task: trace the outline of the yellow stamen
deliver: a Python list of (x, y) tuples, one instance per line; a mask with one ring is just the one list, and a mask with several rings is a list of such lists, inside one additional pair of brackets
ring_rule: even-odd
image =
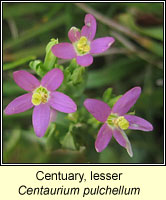
[(42, 103), (45, 104), (48, 100), (49, 93), (46, 88), (45, 88), (41, 86), (35, 90), (32, 96), (32, 100), (31, 100), (33, 104), (34, 105), (38, 105)]
[(42, 97), (41, 96), (39, 93), (34, 93), (32, 96), (32, 101), (33, 105), (39, 105), (41, 102)]
[(115, 120), (115, 124), (117, 124), (120, 128), (124, 130), (128, 129), (129, 125), (129, 122), (124, 118), (126, 117), (121, 116), (119, 117)]
[(124, 118), (126, 117), (121, 116), (117, 117), (119, 116), (115, 114), (111, 114), (107, 119), (107, 124), (113, 127), (115, 126), (121, 128), (123, 130), (124, 130), (128, 129), (129, 125), (129, 122)]
[(90, 44), (89, 46), (88, 41), (86, 37), (84, 36), (83, 35), (77, 43), (76, 46), (77, 50), (80, 54), (84, 54), (89, 52), (90, 50)]
[(47, 94), (43, 94), (41, 100), (42, 103), (46, 103), (47, 101), (48, 95)]

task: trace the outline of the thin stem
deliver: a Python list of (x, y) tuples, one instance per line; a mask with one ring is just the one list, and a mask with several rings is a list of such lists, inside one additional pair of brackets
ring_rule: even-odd
[(14, 39), (18, 38), (19, 34), (18, 36), (18, 30), (15, 22), (13, 18), (12, 20), (11, 18), (7, 20), (11, 33), (13, 39)]
[(147, 52), (143, 50), (142, 50), (131, 42), (125, 37), (121, 34), (115, 31), (111, 31), (111, 36), (113, 36), (120, 42), (130, 51), (142, 59), (151, 64), (156, 66), (161, 69), (162, 69), (161, 65), (153, 59), (152, 59), (150, 54)]

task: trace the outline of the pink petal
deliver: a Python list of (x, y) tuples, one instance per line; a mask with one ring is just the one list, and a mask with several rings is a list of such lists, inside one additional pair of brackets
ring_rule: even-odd
[(72, 43), (78, 41), (80, 39), (81, 35), (80, 30), (75, 27), (73, 27), (69, 30), (68, 35), (68, 36), (70, 40)]
[(57, 111), (51, 108), (50, 111), (51, 109), (50, 114), (50, 122), (55, 122), (56, 120), (57, 115)]
[(51, 91), (55, 90), (60, 86), (63, 81), (64, 77), (63, 73), (60, 69), (56, 68), (55, 68), (50, 71), (42, 78), (41, 85), (45, 87), (49, 90)]
[(9, 115), (23, 112), (33, 107), (33, 105), (31, 101), (32, 97), (32, 93), (27, 93), (29, 94), (25, 94), (16, 98), (11, 102), (8, 105), (5, 109), (4, 112), (6, 115)]
[(48, 104), (39, 104), (41, 105), (35, 106), (33, 113), (32, 119), (34, 130), (37, 136), (40, 137), (44, 136), (45, 133), (48, 127), (50, 119), (50, 108)]
[(76, 59), (77, 63), (82, 66), (85, 67), (86, 67), (92, 64), (93, 62), (93, 57), (89, 54), (88, 54), (81, 56), (77, 56)]
[(15, 71), (13, 74), (14, 81), (15, 81), (18, 86), (27, 91), (32, 91), (37, 87), (41, 84), (40, 83), (37, 78), (28, 72), (24, 70), (18, 70), (20, 71)]
[(112, 112), (115, 113), (120, 114), (118, 115), (123, 115), (129, 111), (129, 110), (136, 102), (141, 93), (141, 88), (139, 87), (135, 87), (131, 89), (122, 96), (115, 104), (112, 109)]
[(71, 59), (76, 57), (76, 55), (73, 45), (70, 43), (61, 43), (54, 45), (52, 48), (52, 52), (56, 57), (64, 59)]
[(89, 112), (99, 121), (104, 122), (106, 121), (111, 112), (111, 110), (109, 106), (104, 102), (100, 100), (92, 99), (87, 99), (84, 101), (84, 105)]
[(121, 130), (115, 129), (113, 131), (113, 135), (116, 140), (121, 146), (126, 147), (126, 141), (124, 137), (122, 135), (120, 131)]
[(81, 31), (81, 35), (87, 37), (87, 39), (91, 41), (95, 37), (96, 31), (96, 25), (97, 27), (96, 22), (96, 20), (93, 15), (89, 14), (88, 13), (85, 17), (84, 21), (85, 23), (85, 27), (84, 25)]
[(153, 129), (153, 127), (151, 123), (144, 119), (133, 115), (124, 115), (124, 117), (128, 120), (130, 125), (129, 128), (130, 129), (138, 130), (147, 131), (152, 131)]
[(68, 113), (72, 113), (76, 111), (77, 110), (77, 106), (73, 100), (68, 96), (60, 92), (52, 92), (50, 96), (49, 102), (50, 106), (56, 110), (60, 111), (61, 112)]
[(125, 148), (126, 148), (127, 151), (131, 158), (133, 155), (132, 148), (129, 140), (128, 139), (128, 138), (124, 131), (119, 129), (114, 128), (113, 131), (113, 135), (116, 140), (119, 144)]
[(97, 138), (95, 142), (95, 147), (97, 152), (101, 152), (102, 151), (106, 148), (110, 141), (112, 137), (112, 130), (106, 123), (102, 125), (98, 133)]
[(114, 43), (115, 39), (112, 37), (102, 37), (104, 38), (99, 38), (92, 41), (91, 44), (91, 48), (90, 53), (94, 54), (103, 53), (105, 51)]

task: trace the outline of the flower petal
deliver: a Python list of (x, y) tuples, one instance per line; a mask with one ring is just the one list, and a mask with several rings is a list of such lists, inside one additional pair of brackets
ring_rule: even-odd
[(32, 97), (32, 93), (27, 93), (29, 94), (25, 94), (20, 96), (16, 98), (11, 102), (8, 105), (5, 109), (4, 112), (6, 115), (9, 115), (23, 112), (33, 107), (33, 105), (31, 101)]
[(81, 35), (80, 30), (78, 28), (74, 27), (73, 27), (69, 30), (68, 35), (68, 36), (70, 40), (72, 43), (78, 41), (80, 39)]
[(85, 67), (86, 67), (92, 64), (93, 62), (93, 57), (89, 54), (88, 54), (81, 56), (77, 56), (76, 59), (77, 63), (82, 66)]
[(153, 127), (151, 123), (144, 119), (133, 115), (124, 115), (124, 116), (129, 122), (129, 127), (128, 129), (140, 130), (145, 131), (152, 131), (153, 129)]
[(81, 31), (81, 35), (87, 37), (87, 39), (91, 41), (95, 37), (96, 31), (96, 25), (97, 27), (96, 22), (96, 20), (94, 16), (90, 14), (87, 14), (85, 17), (84, 21), (85, 23), (85, 27), (84, 25)]
[(49, 102), (50, 106), (56, 110), (61, 111), (59, 112), (70, 113), (75, 112), (77, 110), (77, 106), (73, 100), (68, 96), (60, 92), (52, 92), (50, 96)]
[(131, 158), (133, 155), (132, 148), (129, 140), (128, 139), (128, 138), (124, 131), (120, 129), (115, 129), (117, 128), (113, 129), (113, 135), (116, 140), (119, 144), (125, 148), (126, 148), (127, 151)]
[(112, 112), (115, 113), (120, 114), (118, 115), (123, 115), (129, 111), (129, 110), (136, 102), (141, 93), (141, 88), (139, 87), (135, 87), (131, 89), (127, 92), (121, 97), (119, 99), (115, 104), (112, 109)]
[(20, 71), (15, 71), (13, 74), (14, 81), (15, 81), (18, 86), (27, 91), (31, 91), (33, 90), (40, 85), (40, 83), (37, 78), (28, 72), (24, 70), (18, 70)]
[(51, 50), (52, 50), (52, 52), (56, 57), (64, 59), (71, 59), (76, 57), (76, 55), (73, 45), (70, 43), (61, 43), (54, 45)]
[(60, 69), (56, 68), (55, 68), (50, 71), (42, 78), (41, 85), (45, 87), (49, 90), (51, 91), (55, 90), (60, 86), (63, 81), (64, 77), (63, 73)]
[(45, 133), (48, 127), (50, 119), (50, 108), (48, 104), (39, 104), (41, 105), (35, 106), (33, 113), (32, 119), (34, 130), (37, 136), (40, 137), (44, 136)]
[(55, 122), (56, 120), (57, 115), (57, 111), (56, 110), (51, 108), (50, 111), (50, 122)]
[(102, 125), (98, 133), (97, 138), (95, 142), (95, 147), (97, 152), (101, 152), (102, 151), (106, 148), (112, 137), (112, 130), (106, 123)]
[(104, 102), (100, 100), (92, 99), (87, 99), (84, 101), (84, 105), (86, 108), (97, 120), (101, 122), (105, 122), (110, 114), (111, 112), (111, 110), (109, 106)]
[(112, 37), (102, 37), (104, 38), (99, 38), (92, 41), (91, 44), (91, 48), (90, 53), (94, 54), (103, 53), (105, 51), (114, 43), (115, 39)]

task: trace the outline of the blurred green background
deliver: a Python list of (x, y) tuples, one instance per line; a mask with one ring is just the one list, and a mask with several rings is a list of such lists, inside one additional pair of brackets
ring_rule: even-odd
[[(96, 152), (94, 146), (95, 138), (100, 127), (82, 106), (82, 104), (79, 105), (83, 116), (87, 114), (87, 121), (82, 119), (76, 124), (65, 114), (59, 114), (57, 119), (56, 126), (52, 124), (49, 128), (53, 130), (51, 134), (42, 138), (37, 138), (33, 130), (31, 119), (32, 109), (23, 113), (9, 116), (3, 115), (3, 163), (155, 163), (163, 163), (163, 153), (164, 149), (163, 142), (164, 138), (163, 121), (163, 3), (87, 3), (83, 4), (63, 3), (3, 3), (3, 109), (12, 100), (25, 92), (14, 83), (12, 76), (13, 71), (21, 69), (25, 69), (32, 73), (34, 73), (28, 66), (29, 62), (37, 58), (44, 60), (45, 48), (51, 38), (58, 38), (60, 42), (69, 41), (67, 34), (70, 27), (74, 26), (81, 28), (84, 23), (84, 17), (86, 13), (91, 13), (95, 15), (98, 25), (96, 37), (113, 36), (116, 40), (113, 46), (106, 52), (102, 55), (96, 56), (92, 65), (86, 69), (88, 76), (87, 84), (82, 98), (98, 98), (102, 99), (102, 95), (107, 88), (112, 87), (113, 96), (122, 94), (134, 86), (141, 86), (142, 90), (142, 94), (132, 110), (136, 110), (136, 115), (146, 119), (152, 123), (154, 127), (154, 131), (150, 132), (132, 131), (127, 132), (128, 136), (133, 148), (134, 157), (130, 158), (125, 149), (120, 146), (113, 138), (108, 147), (101, 153)], [(67, 141), (65, 145), (61, 145), (61, 137)], [(68, 131), (68, 124), (73, 123), (72, 130)], [(65, 67), (70, 63), (59, 60)]]

